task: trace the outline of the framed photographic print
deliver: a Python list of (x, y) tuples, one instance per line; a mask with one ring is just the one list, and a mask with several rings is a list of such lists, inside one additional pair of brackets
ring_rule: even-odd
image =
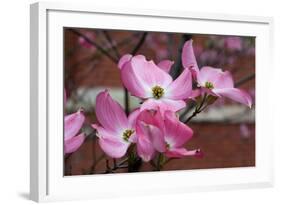
[(270, 126), (271, 112), (263, 108), (270, 107), (270, 95), (268, 88), (272, 71), (272, 19), (267, 17), (257, 17), (194, 13), (190, 12), (145, 10), (117, 8), (98, 8), (92, 5), (82, 5), (47, 3), (31, 4), (31, 156), (31, 199), (37, 201), (64, 200), (149, 194), (272, 186), (273, 178), (272, 150), (273, 136)]

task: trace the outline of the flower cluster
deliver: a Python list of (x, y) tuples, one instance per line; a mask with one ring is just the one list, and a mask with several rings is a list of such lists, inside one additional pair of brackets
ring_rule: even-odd
[(202, 111), (203, 105), (208, 106), (214, 101), (219, 98), (225, 97), (245, 105), (251, 108), (252, 102), (251, 97), (245, 92), (234, 87), (233, 79), (230, 73), (217, 68), (206, 66), (199, 69), (197, 64), (192, 45), (192, 40), (188, 40), (184, 45), (182, 52), (182, 57), (183, 71), (177, 78), (173, 80), (169, 73), (174, 63), (169, 60), (160, 61), (157, 65), (153, 60), (147, 61), (144, 55), (139, 55), (133, 56), (129, 54), (124, 55), (119, 61), (118, 66), (120, 70), (122, 83), (131, 95), (137, 97), (142, 101), (141, 105), (127, 116), (123, 108), (110, 95), (108, 90), (100, 92), (97, 97), (95, 110), (98, 124), (92, 124), (92, 126), (97, 132), (100, 147), (109, 156), (115, 159), (125, 156), (130, 146), (135, 147), (137, 155), (144, 161), (150, 161), (158, 154), (170, 158), (179, 158), (187, 156), (202, 156), (201, 149), (189, 150), (185, 149), (185, 144), (193, 137), (193, 131), (186, 123), (179, 121), (178, 112), (186, 107), (188, 100), (195, 100), (200, 102), (195, 111)]

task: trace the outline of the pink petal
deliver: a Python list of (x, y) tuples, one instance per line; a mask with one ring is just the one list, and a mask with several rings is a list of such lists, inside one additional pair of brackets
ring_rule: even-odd
[(155, 109), (146, 109), (140, 112), (140, 113), (137, 119), (137, 123), (138, 121), (142, 121), (148, 124), (154, 125), (158, 127), (162, 127), (164, 126), (163, 119), (160, 112), (160, 107), (156, 106)]
[(230, 72), (229, 71), (225, 71), (225, 72), (220, 73), (218, 78), (216, 82), (215, 83), (215, 88), (233, 88), (234, 86), (234, 84), (232, 76)]
[(167, 73), (169, 73), (171, 68), (172, 68), (172, 66), (174, 63), (174, 61), (166, 60), (164, 60), (160, 62), (156, 65)]
[(103, 137), (99, 137), (99, 144), (102, 150), (109, 156), (113, 158), (120, 158), (124, 156), (125, 155), (130, 144), (124, 141), (120, 138), (115, 137), (111, 136), (101, 136)]
[(155, 65), (155, 63), (151, 60), (152, 61), (147, 61), (144, 56), (136, 56), (132, 58), (132, 66), (135, 70), (138, 75), (142, 81), (146, 83), (151, 88), (156, 85), (158, 85), (162, 87), (165, 87), (169, 85), (172, 81), (172, 77), (167, 73)]
[(84, 142), (85, 138), (85, 137), (84, 133), (82, 133), (78, 135), (67, 140), (65, 140), (64, 145), (64, 153), (66, 154), (75, 152), (82, 144)]
[(125, 63), (129, 62), (132, 57), (132, 55), (130, 54), (126, 54), (122, 56), (118, 63), (118, 68), (121, 69), (122, 69), (125, 64)]
[(119, 133), (115, 132), (110, 131), (112, 130), (107, 130), (103, 128), (103, 127), (96, 124), (92, 124), (91, 126), (97, 131), (97, 135), (98, 137), (107, 136), (112, 136), (117, 138), (121, 136), (122, 132)]
[(183, 100), (188, 98), (191, 96), (192, 88), (192, 79), (191, 72), (187, 69), (186, 68), (176, 80), (175, 80), (169, 85), (167, 89), (167, 95), (166, 93), (165, 97), (175, 100)]
[(174, 148), (172, 149), (171, 149), (166, 152), (165, 153), (166, 156), (172, 158), (181, 158), (187, 156), (203, 157), (203, 153), (199, 150), (190, 150), (192, 151), (187, 150), (184, 148)]
[(250, 95), (244, 91), (236, 88), (227, 88), (223, 89), (213, 89), (213, 93), (214, 92), (219, 95), (222, 96), (229, 98), (235, 101), (246, 105), (250, 107), (251, 109), (252, 104), (252, 100)]
[(125, 63), (121, 70), (121, 79), (124, 86), (125, 87), (126, 87), (131, 94), (131, 95), (142, 98), (146, 98), (151, 97), (152, 93), (151, 92), (151, 87), (148, 86), (147, 83), (142, 80), (136, 71), (137, 70), (132, 67), (132, 63), (130, 62), (126, 62), (128, 63)]
[(85, 118), (83, 112), (80, 110), (75, 113), (71, 114), (70, 114), (64, 117), (64, 139), (67, 140), (73, 137), (78, 133), (82, 126), (84, 122)]
[(167, 99), (163, 99), (159, 105), (160, 110), (163, 115), (164, 111), (169, 110), (175, 112), (176, 112), (184, 108), (185, 106), (186, 108), (186, 102), (182, 100), (177, 100)]
[(154, 156), (155, 154), (155, 150), (151, 141), (150, 140), (148, 134), (147, 136), (147, 131), (145, 126), (143, 122), (139, 122), (138, 124), (137, 122), (137, 126), (136, 128), (138, 137), (137, 138), (137, 149), (138, 157), (139, 155), (142, 159), (142, 160), (146, 162), (151, 160)]
[(193, 40), (188, 40), (190, 41), (186, 41), (183, 47), (182, 52), (182, 63), (184, 68), (189, 69), (192, 73), (192, 74), (195, 79), (197, 75), (199, 71), (199, 70), (196, 59), (194, 54), (193, 45), (192, 47)]
[(140, 108), (136, 109), (130, 113), (129, 117), (128, 115), (129, 127), (131, 128), (135, 128), (136, 124), (137, 117), (138, 117), (140, 113), (140, 109), (138, 109)]
[(191, 128), (190, 128), (185, 124), (179, 121), (179, 120), (175, 114), (176, 113), (174, 113), (170, 111), (166, 111), (164, 114), (165, 130), (165, 140), (169, 145), (171, 148), (175, 148), (183, 146), (184, 144), (192, 138), (193, 132)]
[(176, 112), (186, 107), (186, 102), (182, 100), (175, 100), (167, 99), (163, 99), (162, 102), (164, 103), (160, 104), (163, 106), (160, 106), (160, 110), (169, 110), (175, 112)]
[(96, 112), (96, 116), (99, 122), (104, 128), (113, 132), (117, 132), (117, 133), (124, 129), (128, 128), (129, 123), (126, 115), (124, 111), (121, 106), (117, 102), (112, 99), (107, 90), (104, 91), (99, 93), (97, 97), (96, 98), (96, 106), (95, 110)]
[(149, 139), (153, 145), (156, 150), (160, 152), (164, 152), (166, 149), (166, 144), (164, 140), (164, 131), (163, 126), (164, 128), (163, 120), (161, 114), (159, 110), (152, 111), (148, 110), (143, 110), (140, 114), (137, 120), (137, 124), (139, 129), (137, 131), (137, 135), (145, 135), (147, 139)]
[(146, 110), (158, 110), (156, 109), (160, 108), (162, 114), (163, 113), (167, 110), (172, 110), (170, 111), (176, 112), (180, 110), (186, 106), (186, 103), (182, 100), (177, 100), (163, 99), (159, 100), (153, 99), (149, 99), (145, 101), (144, 102), (141, 106), (141, 111)]
[(141, 106), (141, 111), (145, 110), (146, 109), (151, 110), (149, 109), (157, 110), (159, 107), (162, 114), (164, 111), (169, 110), (176, 112), (184, 108), (186, 105), (185, 101), (181, 100), (174, 100), (165, 98), (163, 99), (158, 99), (160, 100), (153, 99), (149, 99), (144, 102)]

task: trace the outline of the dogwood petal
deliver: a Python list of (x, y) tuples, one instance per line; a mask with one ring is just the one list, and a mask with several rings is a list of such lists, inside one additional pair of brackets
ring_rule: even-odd
[(246, 105), (250, 107), (251, 109), (252, 104), (252, 100), (250, 95), (244, 91), (236, 88), (225, 88), (223, 89), (213, 89), (213, 92), (221, 96), (223, 96), (231, 99), (235, 101)]
[(145, 126), (144, 122), (138, 121), (137, 124), (136, 128), (138, 137), (137, 138), (137, 149), (138, 157), (139, 155), (142, 159), (142, 160), (146, 162), (151, 160), (154, 156), (155, 154), (155, 150), (153, 145), (148, 135), (146, 125)]
[(167, 157), (174, 158), (181, 158), (187, 156), (192, 156), (201, 157), (203, 156), (201, 151), (199, 150), (190, 150), (190, 151), (184, 148), (175, 148), (171, 149), (165, 152), (165, 154)]
[(138, 109), (136, 109), (129, 114), (128, 119), (129, 123), (129, 127), (134, 129), (136, 125), (136, 122), (138, 115), (139, 117), (140, 111), (139, 107)]
[(126, 115), (124, 111), (121, 106), (117, 102), (112, 99), (107, 90), (100, 92), (96, 98), (96, 109), (95, 107), (96, 116), (100, 124), (106, 129), (111, 131), (112, 132), (119, 132), (124, 129), (128, 128), (128, 120)]
[[(146, 135), (147, 137), (152, 143), (155, 149), (160, 152), (164, 152), (166, 149), (166, 144), (164, 138), (164, 126), (162, 117), (160, 111), (158, 110), (150, 111), (152, 110), (145, 110), (140, 113), (140, 114), (137, 120), (138, 125), (141, 130), (139, 130), (141, 135)], [(136, 135), (139, 135), (138, 131)]]
[(91, 126), (97, 131), (97, 137), (108, 136), (117, 137), (115, 138), (120, 138), (120, 137), (122, 133), (123, 132), (112, 132), (111, 130), (107, 130), (103, 128), (103, 127), (96, 124), (92, 124)]
[(163, 87), (165, 87), (169, 85), (172, 81), (172, 77), (167, 73), (160, 68), (156, 66), (154, 62), (151, 60), (152, 61), (147, 61), (144, 56), (140, 56), (140, 55), (132, 58), (131, 63), (132, 61), (132, 66), (136, 72), (136, 73), (140, 78), (143, 82), (144, 82), (151, 88), (156, 85)]
[(64, 139), (67, 140), (73, 137), (78, 133), (82, 126), (84, 122), (85, 118), (85, 117), (82, 111), (80, 110), (75, 113), (70, 114), (64, 117)]
[(118, 63), (118, 68), (121, 69), (122, 69), (125, 64), (125, 63), (129, 62), (132, 57), (132, 55), (130, 54), (126, 54), (122, 56)]
[(193, 42), (192, 38), (191, 40), (185, 42), (185, 43), (182, 50), (182, 63), (184, 68), (189, 69), (192, 73), (192, 75), (195, 79), (199, 71), (199, 70), (196, 59), (193, 48), (192, 44)]
[(219, 76), (216, 82), (215, 81), (215, 86), (216, 90), (218, 88), (233, 88), (234, 86), (234, 84), (232, 76), (230, 72), (228, 71), (223, 72), (219, 73)]
[(164, 60), (160, 62), (157, 64), (157, 66), (167, 73), (169, 73), (171, 68), (172, 68), (172, 66), (174, 63), (174, 61), (166, 60)]
[(174, 113), (170, 111), (166, 111), (164, 114), (165, 132), (166, 130), (165, 136), (165, 140), (171, 148), (177, 148), (182, 146), (188, 141), (192, 138), (193, 132), (191, 128), (190, 128), (185, 124), (180, 121)]
[(143, 70), (140, 68), (137, 69), (132, 66), (132, 62), (130, 61), (126, 63), (125, 63), (122, 68), (121, 71), (121, 79), (124, 86), (125, 87), (126, 87), (131, 94), (131, 95), (142, 98), (147, 98), (152, 96), (151, 87), (137, 74)]
[(175, 80), (168, 86), (165, 97), (175, 100), (183, 100), (188, 98), (191, 96), (192, 88), (192, 80), (191, 71), (190, 73), (189, 69), (185, 69), (177, 79)]
[(64, 153), (66, 154), (75, 152), (82, 144), (84, 142), (85, 138), (85, 137), (84, 133), (82, 133), (78, 135), (69, 139), (64, 141)]
[(151, 110), (149, 109), (157, 110), (159, 107), (162, 114), (167, 110), (172, 110), (170, 111), (176, 112), (180, 110), (186, 106), (186, 105), (185, 101), (181, 100), (174, 100), (165, 98), (163, 99), (158, 99), (160, 100), (153, 99), (149, 99), (144, 102), (141, 106), (141, 111), (145, 110), (146, 109)]
[(107, 155), (113, 158), (120, 158), (124, 156), (125, 155), (130, 144), (124, 141), (120, 138), (119, 139), (115, 137), (111, 136), (101, 136), (98, 141), (101, 148)]
[(184, 108), (185, 106), (186, 108), (186, 102), (182, 100), (174, 100), (168, 99), (165, 99), (161, 100), (162, 102), (159, 107), (161, 112), (165, 110), (169, 110), (175, 112), (176, 112)]

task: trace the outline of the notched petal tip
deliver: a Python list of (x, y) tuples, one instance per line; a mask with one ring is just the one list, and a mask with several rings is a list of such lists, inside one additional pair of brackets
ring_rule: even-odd
[(168, 60), (164, 60), (160, 62), (157, 64), (157, 66), (166, 72), (169, 73), (174, 63), (174, 61)]
[(127, 62), (131, 60), (133, 56), (130, 54), (127, 54), (123, 55), (120, 59), (118, 63), (118, 68), (121, 70)]

